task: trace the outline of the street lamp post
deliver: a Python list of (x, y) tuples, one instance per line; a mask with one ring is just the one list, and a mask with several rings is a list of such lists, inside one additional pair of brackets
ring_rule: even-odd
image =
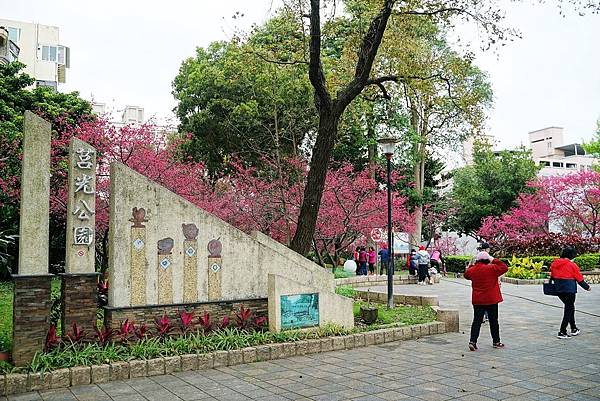
[(378, 139), (378, 143), (382, 146), (383, 153), (385, 154), (387, 161), (387, 196), (388, 232), (388, 240), (389, 264), (387, 270), (387, 302), (388, 308), (394, 308), (393, 291), (394, 256), (393, 247), (392, 218), (392, 202), (391, 179), (391, 159), (394, 152), (397, 141), (394, 137), (390, 137)]

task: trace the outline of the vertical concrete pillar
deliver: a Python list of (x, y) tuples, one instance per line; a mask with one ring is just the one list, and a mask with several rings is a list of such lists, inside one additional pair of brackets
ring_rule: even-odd
[(19, 367), (31, 361), (35, 353), (43, 350), (49, 326), (49, 317), (51, 305), (51, 283), (52, 275), (48, 274), (49, 224), (50, 160), (51, 124), (30, 111), (26, 111), (24, 117), (23, 146), (21, 188), (18, 275), (13, 275), (14, 288), (13, 297), (13, 361)]
[(49, 226), (50, 163), (51, 124), (30, 111), (26, 111), (24, 118), (23, 153), (22, 161), (21, 188), (19, 245), (19, 275), (25, 275), (48, 274)]
[(98, 278), (99, 274), (95, 272), (95, 206), (96, 180), (96, 151), (91, 145), (72, 137), (69, 148), (69, 166), (68, 182), (69, 189), (67, 207), (66, 253), (65, 274), (61, 275), (62, 326), (65, 333), (71, 328), (73, 323), (82, 328), (89, 334), (93, 332), (96, 323), (98, 292)]

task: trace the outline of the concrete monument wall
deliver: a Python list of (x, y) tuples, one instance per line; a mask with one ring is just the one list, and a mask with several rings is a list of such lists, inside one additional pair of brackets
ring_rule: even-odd
[(257, 298), (266, 298), (268, 294), (268, 274), (283, 275), (303, 285), (333, 294), (335, 286), (333, 274), (261, 233), (246, 234), (118, 162), (111, 166), (111, 188), (109, 242), (109, 307), (118, 307)]
[[(277, 332), (282, 331), (282, 298), (287, 296), (292, 297), (301, 296), (305, 294), (316, 295), (318, 306), (318, 317), (313, 326), (323, 326), (329, 323), (334, 323), (349, 329), (354, 328), (353, 304), (353, 300), (335, 293), (306, 285), (282, 276), (274, 274), (268, 274), (268, 293), (269, 330)], [(290, 328), (311, 327), (302, 325), (303, 316), (300, 316), (296, 324)], [(304, 310), (300, 314), (306, 314)]]

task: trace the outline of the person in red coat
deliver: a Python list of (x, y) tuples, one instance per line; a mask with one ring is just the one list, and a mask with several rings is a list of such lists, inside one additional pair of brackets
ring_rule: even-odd
[(494, 348), (503, 348), (504, 344), (500, 340), (498, 317), (498, 304), (503, 301), (498, 280), (499, 277), (508, 271), (508, 267), (504, 263), (497, 259), (492, 258), (488, 253), (483, 251), (478, 253), (476, 257), (476, 263), (465, 271), (464, 278), (472, 281), (472, 302), (474, 310), (474, 317), (471, 329), (469, 348), (472, 351), (477, 350), (477, 343), (484, 314), (487, 311)]
[[(580, 332), (575, 323), (575, 301), (577, 290), (577, 284), (587, 291), (591, 290), (589, 284), (585, 282), (584, 278), (580, 271), (579, 267), (572, 260), (576, 255), (576, 251), (574, 247), (568, 246), (563, 249), (559, 259), (554, 260), (550, 267), (550, 275), (554, 282), (559, 298), (564, 303), (564, 310), (563, 317), (557, 337), (560, 339), (568, 339), (572, 336), (578, 336)], [(570, 325), (571, 333), (567, 333), (567, 325)]]

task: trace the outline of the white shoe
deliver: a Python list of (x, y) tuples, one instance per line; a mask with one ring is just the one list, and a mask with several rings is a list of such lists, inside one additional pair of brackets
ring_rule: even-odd
[(572, 336), (576, 336), (580, 334), (581, 333), (580, 329), (574, 329), (576, 330), (572, 330), (570, 334)]

